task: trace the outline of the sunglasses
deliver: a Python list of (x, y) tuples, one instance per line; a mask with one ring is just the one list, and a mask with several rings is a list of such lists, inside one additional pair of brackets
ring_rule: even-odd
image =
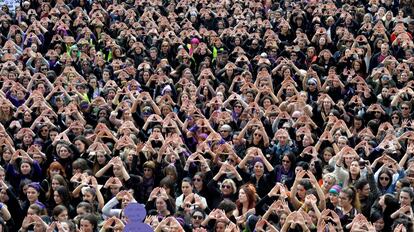
[(195, 215), (193, 215), (193, 219), (200, 220), (204, 219), (203, 218), (203, 216)]
[(256, 134), (255, 132), (254, 136), (261, 137), (263, 135), (259, 134)]
[(225, 189), (231, 189), (231, 186), (229, 185), (222, 185), (222, 188)]
[(200, 178), (193, 178), (192, 180), (194, 181), (201, 182), (203, 180)]
[(390, 179), (387, 177), (380, 177), (380, 180), (384, 180), (388, 181)]
[(408, 110), (410, 108), (408, 107), (401, 107), (401, 109)]
[(237, 105), (233, 107), (237, 108), (241, 108), (243, 107), (239, 105)]

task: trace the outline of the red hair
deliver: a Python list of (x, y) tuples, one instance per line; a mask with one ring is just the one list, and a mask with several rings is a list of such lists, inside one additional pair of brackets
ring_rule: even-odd
[[(241, 186), (239, 191), (242, 190), (245, 192), (247, 198), (248, 204), (248, 209), (254, 208), (256, 206), (257, 198), (256, 193), (256, 189), (254, 185), (250, 183), (248, 183), (246, 184)], [(239, 209), (239, 210), (241, 214), (241, 209), (243, 208), (242, 204), (238, 199), (236, 202), (236, 204)]]
[(47, 170), (47, 174), (50, 179), (50, 174), (49, 174), (51, 170), (56, 170), (57, 168), (60, 172), (60, 175), (63, 175), (61, 176), (66, 177), (65, 169), (64, 168), (59, 162), (55, 161), (50, 164), (48, 169)]

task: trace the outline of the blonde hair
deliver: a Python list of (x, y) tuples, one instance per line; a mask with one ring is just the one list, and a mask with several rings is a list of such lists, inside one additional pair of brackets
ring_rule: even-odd
[(231, 186), (233, 190), (233, 194), (236, 194), (237, 192), (237, 188), (235, 182), (231, 179), (225, 179), (224, 181), (223, 179), (222, 186), (223, 184), (227, 184), (231, 185)]

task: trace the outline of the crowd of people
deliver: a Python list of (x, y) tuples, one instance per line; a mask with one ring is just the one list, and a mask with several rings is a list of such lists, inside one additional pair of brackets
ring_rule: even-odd
[(172, 232), (259, 232), (314, 231), (361, 232), (414, 231), (414, 123), (413, 119), (414, 97), (414, 4), (413, 0), (304, 0), (300, 1), (286, 0), (125, 0), (24, 0), (12, 8), (3, 4), (0, 14), (0, 231), (73, 232), (122, 231), (128, 223), (137, 223), (125, 216), (124, 208), (133, 203), (146, 208), (145, 223), (155, 231)]

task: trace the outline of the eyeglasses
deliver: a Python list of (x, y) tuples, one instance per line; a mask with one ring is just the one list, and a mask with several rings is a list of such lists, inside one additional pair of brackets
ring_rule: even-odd
[(387, 177), (380, 177), (380, 180), (383, 180), (388, 181), (390, 179)]
[(195, 215), (193, 215), (193, 219), (200, 220), (204, 219), (203, 218), (203, 216)]
[(223, 184), (222, 187), (224, 189), (231, 189), (231, 187), (232, 186), (228, 185)]
[(192, 179), (195, 183), (195, 181), (200, 182), (203, 180), (200, 178), (194, 178)]

